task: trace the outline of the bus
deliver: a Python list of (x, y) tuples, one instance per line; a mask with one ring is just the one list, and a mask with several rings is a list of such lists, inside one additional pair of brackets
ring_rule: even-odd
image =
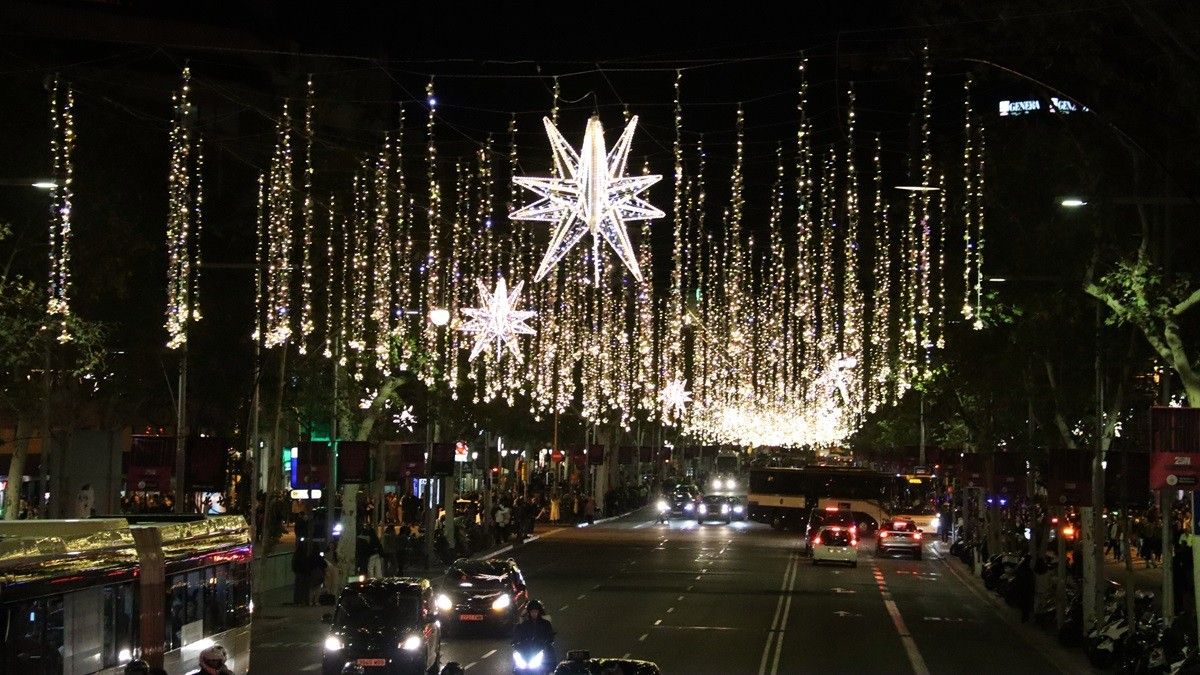
[(241, 516), (201, 516), (157, 517), (142, 522), (131, 516), (82, 520), (32, 520), (0, 522), (0, 624), (4, 638), (0, 651), (0, 673), (31, 675), (90, 674), (119, 675), (130, 660), (140, 658), (172, 675), (183, 675), (197, 670), (199, 651), (218, 643), (230, 654), (229, 669), (244, 673), (249, 667), (251, 612), (251, 546), (248, 526)]
[(750, 469), (748, 507), (749, 518), (781, 528), (802, 526), (812, 508), (829, 508), (854, 512), (863, 526), (863, 530), (869, 532), (891, 516), (891, 507), (895, 494), (895, 480), (893, 476), (868, 469), (824, 466), (807, 466), (795, 468), (766, 467)]

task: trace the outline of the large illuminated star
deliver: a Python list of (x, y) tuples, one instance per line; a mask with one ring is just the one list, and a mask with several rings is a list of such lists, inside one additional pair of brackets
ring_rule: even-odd
[(526, 320), (536, 316), (536, 312), (514, 310), (524, 283), (520, 281), (509, 293), (505, 280), (502, 276), (498, 281), (494, 292), (489, 292), (482, 280), (477, 280), (481, 308), (462, 308), (462, 312), (467, 315), (469, 321), (461, 326), (458, 330), (476, 334), (475, 343), (468, 360), (473, 360), (488, 347), (489, 343), (494, 343), (498, 358), (501, 354), (501, 347), (506, 346), (518, 363), (522, 358), (516, 339), (518, 334), (529, 335), (535, 334), (535, 330), (525, 324)]
[(663, 388), (660, 393), (660, 398), (667, 416), (682, 417), (686, 409), (687, 404), (691, 402), (691, 393), (686, 390), (686, 382), (678, 379), (671, 379)]
[(541, 281), (585, 234), (591, 234), (593, 241), (593, 258), (597, 282), (600, 274), (599, 241), (602, 236), (638, 281), (642, 280), (639, 265), (625, 226), (625, 220), (646, 220), (663, 217), (665, 213), (637, 196), (661, 179), (661, 175), (624, 176), (637, 116), (632, 117), (612, 150), (606, 153), (602, 123), (594, 115), (588, 122), (581, 151), (577, 153), (567, 142), (549, 118), (542, 118), (552, 147), (557, 178), (513, 177), (515, 183), (538, 194), (541, 199), (510, 214), (513, 220), (556, 222), (549, 246), (540, 264), (534, 281)]

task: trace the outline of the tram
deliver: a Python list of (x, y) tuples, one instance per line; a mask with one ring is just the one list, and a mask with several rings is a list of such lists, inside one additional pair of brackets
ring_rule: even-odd
[(119, 675), (130, 659), (141, 658), (173, 675), (196, 671), (199, 651), (218, 643), (231, 655), (227, 665), (236, 672), (245, 672), (249, 665), (251, 617), (251, 541), (247, 524), (241, 516), (162, 516), (143, 520), (122, 517), (81, 520), (0, 521), (0, 627), (3, 631), (0, 649), (0, 675)]

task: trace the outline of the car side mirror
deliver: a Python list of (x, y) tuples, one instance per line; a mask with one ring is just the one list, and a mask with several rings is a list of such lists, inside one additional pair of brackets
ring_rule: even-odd
[(330, 613), (323, 614), (321, 619), (322, 623), (328, 624), (332, 624), (332, 614)]

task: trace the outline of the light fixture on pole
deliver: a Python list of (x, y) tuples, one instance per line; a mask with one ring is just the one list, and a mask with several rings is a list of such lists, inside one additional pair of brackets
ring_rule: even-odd
[(430, 311), (428, 317), (431, 323), (436, 326), (444, 326), (449, 323), (451, 316), (449, 310), (444, 308), (435, 308)]
[(1065, 197), (1060, 200), (1060, 206), (1067, 208), (1077, 208), (1085, 206), (1089, 203), (1087, 200), (1077, 197)]

